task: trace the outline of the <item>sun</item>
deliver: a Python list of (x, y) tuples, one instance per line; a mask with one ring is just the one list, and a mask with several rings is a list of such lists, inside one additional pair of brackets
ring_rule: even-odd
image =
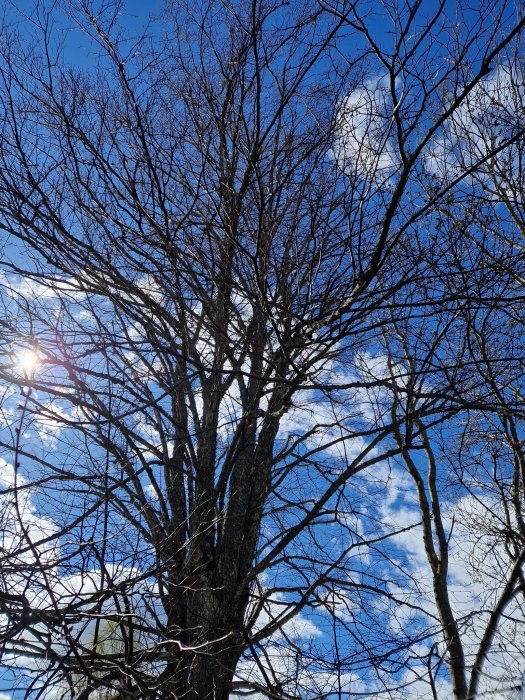
[(16, 363), (19, 368), (26, 374), (31, 374), (35, 372), (38, 366), (40, 361), (37, 352), (30, 348), (26, 348), (17, 353), (16, 358)]

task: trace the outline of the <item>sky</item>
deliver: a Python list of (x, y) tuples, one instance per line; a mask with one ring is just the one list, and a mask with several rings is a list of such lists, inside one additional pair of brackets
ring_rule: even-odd
[[(410, 602), (417, 600), (423, 611), (414, 614), (389, 607), (375, 611), (393, 636), (425, 627), (435, 612), (427, 560), (419, 525), (420, 515), (411, 480), (402, 464), (379, 462), (370, 476), (366, 473), (355, 480), (355, 488), (360, 494), (363, 511), (356, 519), (354, 530), (368, 536), (379, 524), (381, 535), (403, 529), (392, 541), (390, 553), (392, 569), (384, 571), (391, 576), (388, 593)], [(340, 135), (333, 148), (332, 157), (342, 176), (350, 172), (366, 184), (372, 198), (387, 194), (395, 184), (400, 162), (392, 133), (392, 104), (383, 73), (373, 73), (339, 105)], [(481, 633), (483, 616), (478, 614), (485, 604), (492, 603), (499, 581), (487, 583), (505, 561), (504, 547), (475, 528), (480, 521), (487, 522), (496, 506), (489, 501), (484, 503), (465, 491), (450, 499), (444, 510), (445, 527), (451, 538), (451, 559), (450, 582), (454, 590), (453, 607), (463, 618), (474, 649)], [(500, 65), (473, 92), (465, 107), (429, 145), (422, 159), (427, 169), (444, 182), (465, 166), (465, 158), (484, 156), (489, 137), (502, 138), (500, 127), (506, 115), (513, 124), (518, 112), (525, 107), (508, 86), (521, 77)], [(348, 391), (342, 410), (322, 402), (314, 390), (297, 395), (295, 406), (282, 422), (280, 438), (284, 444), (289, 435), (316, 428), (316, 432), (305, 445), (311, 449), (337, 437), (335, 429), (322, 428), (320, 424), (336, 422), (346, 425), (350, 434), (354, 412), (371, 422), (388, 403), (388, 396)], [(274, 634), (274, 665), (286, 672), (294, 663), (285, 634), (292, 640), (322, 645), (326, 621), (320, 613), (300, 614), (288, 627)], [(4, 295), (38, 299), (51, 313), (59, 295), (9, 275), (3, 277)], [(416, 662), (401, 680), (408, 684), (397, 697), (407, 699), (422, 696), (429, 690), (417, 677), (425, 670), (423, 660), (434, 638), (420, 642), (421, 663)], [(27, 440), (37, 436), (51, 447), (59, 445), (64, 426), (36, 419), (27, 429)], [(350, 438), (326, 450), (326, 468), (335, 462), (349, 460), (366, 446), (366, 440)], [(43, 532), (54, 528), (48, 512), (40, 510), (33, 495), (28, 495), (24, 503), (27, 526)], [(384, 379), (388, 371), (385, 357), (372, 348), (359, 359), (363, 373)], [(228, 441), (228, 422), (237, 420), (238, 390), (234, 384), (221, 409), (224, 417), (224, 441)], [(303, 685), (311, 690), (317, 684), (324, 689), (336, 683), (333, 674), (316, 669), (304, 672)], [(67, 39), (67, 55), (81, 66), (89, 65), (90, 55), (78, 50), (83, 44), (74, 31)], [(141, 25), (147, 9), (141, 2), (126, 3), (125, 23), (128, 28)], [(14, 349), (18, 370), (29, 374), (40, 371), (28, 349)], [(369, 682), (357, 673), (349, 672), (342, 683), (355, 694), (370, 691)], [(355, 570), (365, 581), (376, 563), (362, 556), (356, 536)], [(280, 612), (288, 604), (283, 594), (276, 594), (272, 602), (261, 614), (260, 624)], [(319, 373), (331, 371), (342, 384), (356, 377), (344, 366), (319, 367)], [(337, 602), (344, 622), (353, 619), (356, 603), (341, 596)], [(496, 97), (502, 102), (497, 115), (497, 133), (490, 132), (496, 121), (484, 122), (483, 118)], [(12, 465), (5, 461), (0, 464), (0, 481), (9, 488), (15, 477)], [(66, 578), (56, 584), (63, 595), (73, 595), (77, 580)], [(257, 677), (261, 672), (248, 660), (243, 660), (237, 672)], [(5, 417), (19, 405), (20, 397), (14, 394), (7, 402)], [(441, 698), (449, 697), (450, 688), (443, 672)], [(146, 277), (142, 284), (151, 295), (160, 293)], [(209, 338), (201, 337), (203, 360), (209, 349)], [(156, 437), (143, 423), (138, 429), (155, 442)], [(310, 477), (309, 487), (316, 488), (321, 477)], [(501, 166), (508, 173), (509, 162), (502, 155)], [(0, 690), (7, 690), (7, 681), (0, 676)], [(331, 537), (326, 530), (322, 535), (329, 547)], [(349, 640), (348, 632), (341, 628), (342, 639)], [(514, 632), (518, 650), (522, 636)], [(496, 657), (492, 662), (496, 670), (501, 660)], [(3, 506), (9, 514), (9, 504), (4, 500)], [(376, 22), (375, 29), (379, 34), (383, 31)], [(476, 569), (474, 559), (483, 565)], [(158, 10), (150, 5), (147, 12)], [(512, 656), (514, 649), (504, 650)]]

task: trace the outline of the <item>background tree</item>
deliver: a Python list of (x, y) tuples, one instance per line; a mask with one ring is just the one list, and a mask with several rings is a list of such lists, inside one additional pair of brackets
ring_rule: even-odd
[[(405, 600), (419, 600), (421, 618), (413, 623), (429, 631), (435, 623), (440, 632), (421, 647), (412, 660), (412, 691), (400, 690), (400, 698), (420, 687), (418, 697), (520, 697), (522, 692), (523, 600), (523, 436), (523, 340), (522, 229), (512, 202), (519, 201), (522, 176), (520, 153), (524, 141), (520, 138), (507, 150), (494, 154), (431, 213), (426, 222), (429, 231), (422, 251), (419, 237), (417, 253), (426, 259), (429, 271), (426, 286), (413, 292), (418, 302), (402, 321), (394, 311), (383, 339), (385, 362), (368, 370), (373, 377), (389, 377), (390, 385), (381, 398), (383, 407), (390, 406), (396, 441), (402, 452), (402, 460), (394, 459), (394, 478), (409, 477), (415, 492), (412, 500), (404, 496), (396, 505), (399, 512), (419, 530), (419, 541), (395, 539), (398, 560), (413, 556), (406, 569)], [(487, 157), (488, 151), (520, 129), (524, 80), (517, 66), (519, 47), (502, 57), (500, 65), (472, 91), (464, 105), (445, 128), (432, 152), (431, 180), (439, 171), (439, 182), (451, 182), (465, 169)], [(443, 422), (430, 427), (414, 408), (429, 391), (454, 400), (444, 402)], [(439, 690), (445, 666), (450, 671), (451, 687)]]
[[(31, 17), (6, 16), (1, 65), (0, 206), (5, 253), (3, 262), (4, 412), (2, 483), (2, 655), (28, 696), (225, 699), (232, 693), (280, 697), (342, 697), (344, 693), (402, 687), (424, 640), (431, 638), (427, 679), (433, 688), (441, 671), (434, 641), (443, 628), (452, 670), (457, 662), (449, 620), (441, 612), (431, 624), (390, 625), (391, 613), (425, 612), (400, 587), (415, 573), (395, 556), (395, 539), (413, 530), (414, 522), (385, 523), (377, 500), (389, 490), (395, 457), (410, 466), (406, 430), (419, 452), (432, 432), (469, 409), (507, 416), (480, 367), (502, 365), (493, 350), (484, 358), (470, 323), (454, 325), (452, 305), (477, 296), (485, 258), (471, 263), (463, 228), (453, 238), (463, 291), (447, 289), (436, 250), (448, 244), (443, 219), (457, 220), (466, 203), (458, 194), (488, 163), (523, 137), (519, 121), (478, 157), (457, 162), (443, 178), (437, 165), (454, 153), (454, 127), (503, 51), (514, 49), (524, 23), (506, 3), (465, 16), (464, 35), (443, 3), (429, 14), (422, 3), (384, 7), (394, 30), (386, 33), (359, 3), (288, 5), (272, 1), (168, 4), (161, 17), (137, 38), (127, 29), (124, 3), (80, 1), (57, 6), (35, 3)], [(509, 298), (484, 273), (482, 288), (498, 313)], [(450, 331), (465, 332), (473, 359), (466, 364)], [(74, 55), (71, 35), (83, 42), (90, 64)], [(410, 472), (426, 520), (417, 463)], [(103, 644), (108, 629), (118, 629), (118, 647)], [(455, 679), (455, 697), (468, 697)], [(400, 354), (392, 341), (406, 335)], [(414, 360), (410, 338), (419, 339)]]

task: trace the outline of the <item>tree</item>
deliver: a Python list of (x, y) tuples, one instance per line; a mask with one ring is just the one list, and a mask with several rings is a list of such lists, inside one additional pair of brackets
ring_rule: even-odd
[[(519, 697), (522, 691), (523, 605), (523, 376), (523, 279), (522, 228), (515, 207), (522, 190), (522, 138), (507, 151), (491, 155), (473, 177), (466, 179), (450, 199), (436, 207), (432, 223), (435, 233), (427, 253), (433, 273), (433, 284), (423, 292), (436, 300), (432, 315), (423, 321), (418, 311), (401, 322), (393, 316), (384, 340), (391, 382), (388, 402), (392, 414), (403, 418), (395, 429), (397, 443), (403, 450), (400, 466), (413, 481), (418, 503), (411, 506), (413, 522), (420, 521), (421, 549), (417, 557), (417, 579), (407, 586), (407, 593), (420, 592), (427, 629), (436, 619), (445, 639), (429, 646), (425, 675), (435, 698), (439, 696), (436, 686), (443, 665), (449, 666), (452, 684), (449, 692), (455, 697)], [(464, 169), (488, 155), (487, 151), (521, 127), (523, 79), (515, 51), (506, 54), (497, 69), (470, 94), (465, 107), (453, 118), (435, 156), (443, 180), (457, 177), (459, 161)], [(450, 413), (439, 426), (428, 427), (412, 409), (424, 386), (456, 394), (464, 408)]]
[[(5, 253), (3, 264), (4, 403), (3, 468), (2, 652), (29, 697), (226, 698), (231, 694), (259, 693), (267, 697), (343, 697), (355, 684), (400, 686), (416, 645), (443, 628), (453, 671), (456, 662), (445, 614), (434, 627), (384, 625), (389, 606), (407, 611), (417, 607), (394, 588), (406, 572), (390, 570), (395, 537), (413, 528), (403, 523), (383, 532), (374, 500), (385, 489), (393, 462), (402, 458), (413, 476), (425, 523), (431, 517), (406, 445), (424, 449), (428, 435), (467, 410), (496, 411), (494, 390), (483, 374), (484, 394), (455, 347), (437, 381), (432, 360), (443, 345), (440, 335), (421, 361), (394, 350), (396, 334), (419, 337), (418, 354), (453, 296), (441, 285), (433, 246), (446, 240), (445, 218), (466, 210), (459, 189), (524, 136), (519, 123), (476, 157), (454, 165), (446, 179), (437, 173), (450, 131), (505, 50), (515, 49), (525, 22), (505, 3), (483, 6), (463, 35), (443, 2), (429, 15), (423, 3), (388, 5), (394, 31), (387, 34), (353, 3), (308, 2), (299, 8), (271, 0), (171, 4), (137, 39), (125, 26), (124, 3), (79, 1), (60, 8), (42, 3), (22, 22), (6, 18), (1, 62), (0, 205)], [(69, 29), (84, 41), (92, 65), (76, 60)], [(467, 268), (464, 295), (475, 296), (478, 267)], [(457, 253), (465, 261), (466, 232), (457, 235)], [(118, 631), (118, 645), (104, 644), (108, 629)], [(491, 294), (498, 311), (508, 298)], [(455, 683), (455, 697), (467, 698), (464, 687)], [(490, 348), (488, 367), (500, 363)], [(474, 368), (484, 361), (475, 348)]]

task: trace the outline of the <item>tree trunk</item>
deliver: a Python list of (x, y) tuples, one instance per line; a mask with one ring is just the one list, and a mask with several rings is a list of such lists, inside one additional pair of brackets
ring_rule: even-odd
[(175, 643), (169, 648), (174, 657), (168, 664), (163, 674), (165, 681), (160, 697), (194, 700), (225, 700), (229, 697), (234, 672), (241, 654), (243, 637), (241, 633), (244, 609), (229, 598), (223, 589), (205, 583), (202, 577), (196, 586), (187, 586), (185, 593), (182, 597), (184, 604), (183, 614), (186, 626), (183, 630), (183, 641), (176, 638)]

